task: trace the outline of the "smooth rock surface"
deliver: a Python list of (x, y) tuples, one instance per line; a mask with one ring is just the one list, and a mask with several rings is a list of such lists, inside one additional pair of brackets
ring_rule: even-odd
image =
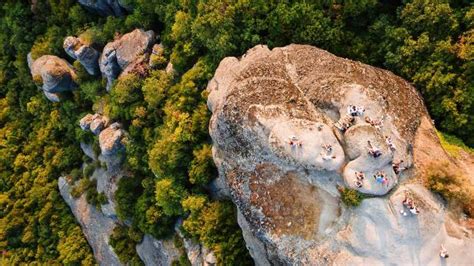
[[(211, 111), (210, 134), (213, 140), (213, 157), (219, 172), (219, 177), (239, 210), (239, 223), (251, 254), (258, 265), (389, 265), (437, 265), (441, 263), (438, 253), (441, 244), (454, 253), (463, 255), (450, 256), (449, 263), (464, 264), (474, 261), (472, 233), (454, 236), (451, 231), (469, 232), (443, 206), (441, 201), (420, 185), (420, 175), (428, 165), (427, 160), (451, 160), (441, 149), (437, 158), (428, 158), (429, 150), (439, 151), (440, 145), (420, 96), (409, 83), (387, 71), (338, 57), (315, 47), (300, 45), (291, 45), (271, 50), (259, 44), (240, 58), (229, 57), (222, 60), (208, 86), (208, 106)], [(339, 184), (376, 197), (365, 200), (358, 208), (348, 208), (339, 203)], [(407, 190), (414, 196), (421, 213), (417, 215), (401, 215), (406, 210), (401, 203)], [(396, 175), (391, 164), (402, 160), (401, 173)], [(356, 171), (365, 175), (360, 187), (356, 186)], [(377, 181), (373, 176), (381, 170), (386, 178), (383, 183)], [(368, 153), (375, 150), (381, 153), (377, 158)], [(357, 106), (358, 113), (351, 111), (351, 105)]]
[(172, 265), (172, 262), (178, 260), (180, 255), (180, 251), (176, 248), (175, 248), (172, 240), (158, 240), (149, 235), (145, 235), (141, 243), (136, 246), (137, 253), (146, 266), (165, 265)]

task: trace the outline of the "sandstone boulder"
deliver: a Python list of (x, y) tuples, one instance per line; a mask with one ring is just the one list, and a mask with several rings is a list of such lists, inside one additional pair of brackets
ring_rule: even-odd
[(120, 38), (107, 44), (104, 48), (99, 63), (100, 69), (103, 75), (107, 80), (107, 90), (110, 90), (114, 80), (117, 79), (122, 72), (127, 73), (140, 68), (145, 67), (153, 43), (155, 39), (154, 31), (145, 31), (141, 29), (137, 29), (124, 35)]
[(102, 155), (108, 156), (118, 154), (124, 147), (122, 141), (124, 137), (124, 132), (121, 127), (120, 123), (115, 122), (105, 129), (100, 132), (99, 137), (99, 143), (101, 150)]
[(67, 54), (74, 59), (78, 60), (90, 75), (97, 75), (101, 73), (99, 68), (98, 61), (100, 54), (97, 50), (86, 44), (80, 39), (72, 36), (68, 36), (64, 41), (63, 46)]
[(130, 12), (130, 9), (120, 0), (78, 0), (79, 4), (80, 4), (92, 12), (96, 13), (102, 16), (122, 16), (126, 14), (128, 9)]
[[(472, 234), (454, 237), (446, 230), (449, 213), (439, 200), (423, 187), (411, 183), (419, 183), (418, 174), (425, 167), (419, 154), (427, 153), (426, 147), (419, 143), (429, 143), (433, 150), (440, 150), (440, 144), (435, 134), (425, 134), (434, 130), (419, 94), (409, 83), (387, 71), (338, 57), (312, 46), (294, 45), (271, 50), (261, 45), (253, 48), (240, 58), (230, 57), (223, 59), (208, 86), (208, 105), (212, 113), (209, 129), (213, 142), (213, 157), (219, 172), (219, 177), (239, 210), (239, 222), (248, 247), (257, 265), (316, 265), (377, 264), (424, 265), (439, 262), (438, 250), (441, 243), (458, 255), (474, 248)], [(376, 197), (364, 200), (362, 205), (354, 209), (340, 204), (338, 188), (340, 184)], [(406, 191), (417, 198), (422, 212), (418, 215), (402, 215), (407, 211), (401, 203)], [(462, 264), (474, 259), (473, 254), (448, 258), (450, 262)], [(465, 230), (458, 222), (449, 223), (450, 230)], [(445, 153), (439, 152), (439, 159), (449, 159)]]
[(36, 84), (41, 85), (46, 97), (51, 101), (57, 102), (60, 101), (60, 93), (74, 90), (76, 86), (75, 82), (76, 76), (75, 72), (71, 65), (66, 61), (56, 56), (48, 55), (42, 56), (35, 60), (31, 59), (31, 53), (28, 56), (28, 62), (33, 79)]

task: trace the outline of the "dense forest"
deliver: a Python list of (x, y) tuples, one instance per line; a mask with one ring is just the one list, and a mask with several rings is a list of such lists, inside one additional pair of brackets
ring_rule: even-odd
[[(468, 0), (415, 0), (411, 1), (341, 0), (288, 1), (246, 0), (123, 0), (134, 10), (124, 17), (101, 17), (88, 11), (73, 0), (46, 0), (30, 1), (4, 0), (0, 6), (0, 249), (3, 253), (2, 262), (13, 264), (37, 262), (44, 264), (94, 264), (94, 258), (79, 226), (59, 194), (57, 186), (58, 176), (71, 175), (78, 179), (90, 176), (90, 169), (79, 170), (85, 160), (79, 145), (80, 141), (96, 141), (78, 128), (78, 119), (102, 106), (106, 115), (123, 124), (129, 136), (125, 166), (132, 176), (121, 179), (115, 196), (119, 220), (131, 220), (131, 228), (118, 228), (110, 241), (123, 262), (140, 263), (130, 243), (138, 243), (145, 232), (159, 238), (172, 237), (176, 220), (183, 216), (182, 230), (185, 234), (215, 251), (219, 263), (228, 265), (251, 264), (236, 218), (236, 211), (232, 202), (212, 199), (209, 195), (207, 184), (217, 175), (212, 159), (208, 127), (209, 113), (207, 109), (205, 88), (219, 62), (226, 56), (239, 56), (254, 45), (261, 44), (276, 47), (292, 43), (311, 44), (339, 55), (390, 70), (412, 82), (422, 94), (439, 130), (462, 140), (469, 146), (474, 147), (474, 5)], [(110, 93), (105, 91), (105, 81), (85, 74), (85, 70), (66, 55), (62, 45), (66, 36), (81, 36), (100, 49), (117, 35), (129, 32), (135, 28), (152, 29), (158, 34), (165, 51), (158, 62), (172, 61), (176, 75), (169, 75), (160, 66), (143, 75), (131, 74), (115, 83)], [(78, 73), (79, 88), (58, 104), (47, 100), (32, 80), (26, 59), (30, 50), (35, 58), (49, 53), (71, 61)], [(100, 195), (91, 194), (90, 201), (100, 201)], [(95, 189), (93, 184), (87, 183), (83, 190)]]

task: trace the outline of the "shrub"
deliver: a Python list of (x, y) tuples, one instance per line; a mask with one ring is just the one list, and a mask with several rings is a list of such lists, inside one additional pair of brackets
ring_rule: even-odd
[(364, 197), (361, 193), (354, 189), (348, 188), (338, 187), (339, 191), (341, 195), (340, 197), (342, 202), (347, 206), (356, 207), (360, 205)]
[(71, 191), (71, 195), (75, 198), (77, 198), (79, 197), (89, 188), (90, 184), (90, 180), (88, 178), (84, 178), (80, 180), (72, 187)]
[(428, 168), (425, 183), (426, 187), (432, 191), (441, 195), (445, 199), (454, 207), (461, 207), (466, 213), (472, 217), (474, 216), (474, 186), (467, 177), (464, 176), (454, 169), (447, 163), (433, 163)]
[(87, 178), (91, 177), (94, 172), (95, 168), (95, 165), (93, 163), (89, 163), (91, 164), (87, 164), (84, 168), (83, 171), (83, 175), (86, 179)]
[(112, 247), (122, 263), (129, 265), (143, 265), (143, 263), (138, 256), (135, 248), (137, 244), (141, 241), (142, 235), (139, 231), (119, 225), (117, 225), (113, 230), (113, 232), (109, 239), (109, 243)]
[(72, 179), (72, 181), (76, 181), (78, 180), (82, 177), (81, 174), (81, 170), (77, 168), (74, 168), (70, 173), (70, 175)]

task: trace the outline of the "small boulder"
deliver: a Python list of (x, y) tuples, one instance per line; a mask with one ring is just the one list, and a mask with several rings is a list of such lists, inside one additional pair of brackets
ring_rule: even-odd
[(107, 91), (110, 91), (113, 81), (118, 78), (118, 77), (122, 71), (127, 72), (131, 71), (125, 71), (127, 68), (132, 69), (140, 68), (137, 65), (141, 66), (149, 54), (152, 45), (155, 39), (155, 35), (153, 31), (145, 31), (141, 29), (135, 29), (135, 30), (122, 36), (122, 37), (112, 42), (110, 42), (105, 46), (101, 58), (100, 56), (99, 66), (103, 75), (107, 80)]
[(28, 63), (34, 81), (37, 85), (41, 85), (46, 97), (50, 100), (55, 102), (60, 101), (60, 93), (74, 90), (76, 86), (75, 82), (76, 76), (75, 72), (71, 65), (67, 61), (56, 56), (49, 55), (45, 55), (35, 60), (31, 59), (31, 55), (28, 55)]
[(98, 75), (100, 72), (98, 61), (100, 54), (98, 51), (86, 44), (80, 39), (72, 36), (68, 36), (64, 41), (63, 46), (66, 52), (70, 56), (74, 59), (78, 60), (82, 64), (86, 70), (90, 75)]
[(98, 135), (103, 129), (107, 127), (109, 123), (109, 119), (105, 116), (99, 115), (101, 114), (97, 114), (91, 115), (93, 114), (87, 114), (87, 115), (83, 117), (80, 121), (80, 126), (82, 130), (90, 130), (93, 134)]

